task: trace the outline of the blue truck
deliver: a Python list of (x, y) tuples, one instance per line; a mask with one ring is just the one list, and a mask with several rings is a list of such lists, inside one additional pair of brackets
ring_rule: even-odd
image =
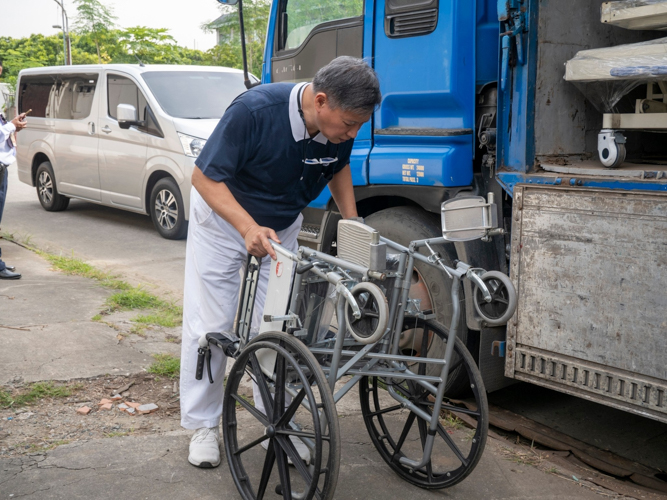
[[(601, 12), (615, 2), (582, 0), (344, 0), (334, 3), (318, 0), (273, 0), (269, 18), (261, 83), (309, 81), (320, 67), (340, 55), (366, 58), (380, 76), (383, 98), (381, 106), (359, 132), (350, 162), (359, 214), (389, 239), (404, 242), (439, 235), (441, 203), (459, 196), (494, 194), (504, 234), (482, 241), (453, 243), (439, 249), (449, 264), (457, 259), (485, 268), (508, 272), (518, 293), (518, 310), (506, 327), (489, 327), (475, 314), (471, 289), (464, 289), (465, 313), (461, 319), (462, 336), (479, 365), (487, 390), (494, 391), (518, 379), (667, 422), (667, 144), (660, 123), (667, 128), (667, 86), (641, 80), (608, 111), (599, 109), (573, 84), (564, 80), (565, 64), (583, 50), (656, 40), (661, 32), (625, 27), (601, 19)], [(327, 189), (306, 211), (300, 242), (326, 252), (335, 252), (338, 212)], [(449, 287), (442, 275), (417, 267), (410, 295), (420, 300), (420, 308), (433, 310), (442, 324), (449, 324)], [(622, 106), (633, 108), (650, 86), (648, 106), (659, 108), (646, 129), (621, 130)], [(601, 163), (611, 147), (624, 155), (612, 170)], [(616, 123), (607, 148), (599, 147), (604, 123)], [(406, 330), (404, 352), (411, 353), (421, 332)], [(655, 0), (616, 2), (629, 7), (657, 4)], [(435, 339), (428, 346), (434, 356), (441, 347)]]

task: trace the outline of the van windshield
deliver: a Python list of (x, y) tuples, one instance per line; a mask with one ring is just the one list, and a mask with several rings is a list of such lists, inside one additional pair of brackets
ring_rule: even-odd
[(142, 73), (142, 76), (164, 111), (172, 117), (188, 119), (217, 119), (221, 118), (225, 110), (237, 96), (246, 90), (241, 73), (232, 73), (197, 71), (154, 71)]

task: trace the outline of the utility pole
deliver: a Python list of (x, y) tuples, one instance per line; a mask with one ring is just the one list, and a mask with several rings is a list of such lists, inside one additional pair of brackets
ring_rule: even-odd
[(63, 41), (64, 47), (65, 61), (65, 65), (72, 65), (71, 52), (71, 44), (70, 40), (69, 31), (68, 17), (64, 7), (63, 0), (53, 0), (61, 7), (62, 17)]

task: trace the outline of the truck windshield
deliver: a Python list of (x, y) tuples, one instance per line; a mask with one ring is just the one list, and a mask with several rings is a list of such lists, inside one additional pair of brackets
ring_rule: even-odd
[(239, 73), (232, 73), (197, 71), (154, 71), (142, 73), (142, 76), (164, 111), (172, 117), (188, 119), (217, 119), (221, 118), (225, 110), (237, 96), (246, 90), (243, 81), (243, 75)]

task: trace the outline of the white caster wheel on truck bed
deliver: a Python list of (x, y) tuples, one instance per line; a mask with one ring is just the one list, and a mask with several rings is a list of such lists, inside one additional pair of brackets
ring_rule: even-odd
[(602, 129), (598, 135), (598, 151), (601, 163), (606, 167), (611, 168), (617, 168), (625, 161), (626, 155), (626, 147), (625, 145), (626, 139), (621, 132), (609, 129)]

